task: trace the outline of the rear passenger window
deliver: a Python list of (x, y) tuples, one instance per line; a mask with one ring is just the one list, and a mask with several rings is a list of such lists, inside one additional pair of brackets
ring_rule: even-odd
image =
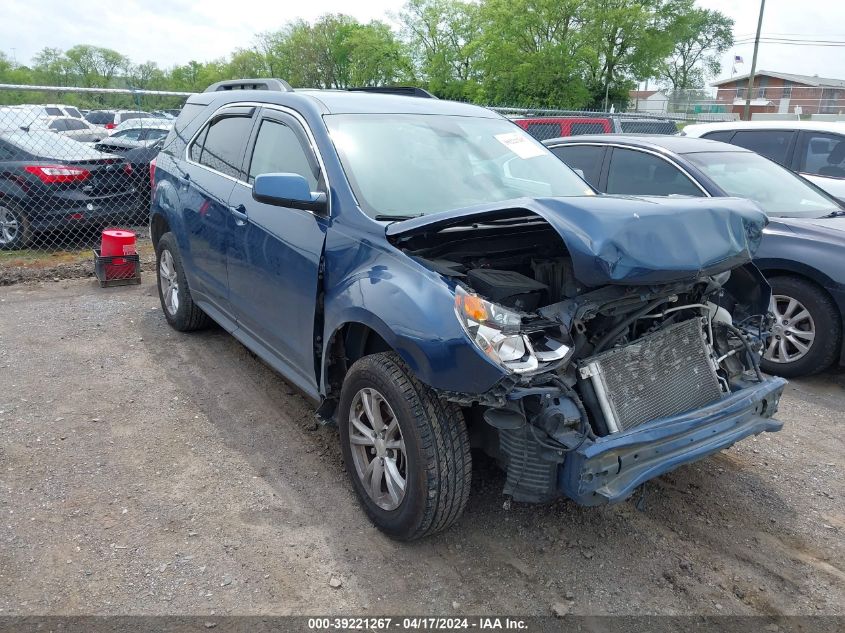
[[(252, 118), (239, 116), (222, 118), (214, 122), (208, 127), (200, 156), (197, 162), (219, 172), (234, 178), (240, 178), (240, 169), (246, 142), (249, 136), (252, 123)], [(190, 155), (194, 158), (194, 146)]]
[(716, 131), (705, 134), (700, 137), (705, 139), (729, 143), (734, 133), (734, 130), (729, 130), (725, 131)]
[(65, 131), (68, 129), (66, 123), (63, 119), (59, 119), (51, 122), (49, 126), (51, 130), (58, 131)]
[(540, 141), (548, 139), (555, 138), (562, 136), (561, 127), (560, 123), (528, 123), (526, 130), (531, 136)]
[(785, 166), (789, 145), (795, 133), (789, 130), (742, 130), (733, 135), (732, 144), (754, 151)]
[(249, 170), (249, 182), (252, 183), (257, 175), (268, 173), (292, 173), (301, 175), (307, 180), (312, 191), (317, 190), (318, 182), (318, 172), (315, 164), (308, 157), (311, 150), (306, 150), (296, 133), (288, 126), (280, 122), (272, 120), (263, 120), (255, 142)]
[(665, 196), (672, 195), (694, 196), (698, 197), (704, 195), (700, 189), (682, 172), (672, 164), (660, 157), (634, 150), (614, 148), (609, 168), (606, 193), (613, 194)]
[(604, 156), (605, 148), (593, 145), (568, 145), (551, 148), (552, 153), (560, 159), (572, 169), (576, 169), (581, 171), (585, 180), (596, 189), (598, 184), (602, 161)]

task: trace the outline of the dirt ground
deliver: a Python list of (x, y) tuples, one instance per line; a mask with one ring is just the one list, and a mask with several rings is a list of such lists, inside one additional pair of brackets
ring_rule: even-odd
[(460, 523), (448, 532), (411, 545), (392, 542), (371, 526), (358, 506), (342, 464), (335, 429), (317, 426), (311, 405), (221, 328), (186, 336), (170, 330), (161, 313), (151, 277), (141, 286), (100, 290), (91, 279), (13, 285), (0, 289), (0, 614), (483, 614), (546, 615), (555, 607), (579, 614), (845, 614), (845, 422), (845, 374), (840, 370), (791, 383), (781, 404), (784, 431), (752, 438), (721, 454), (680, 469), (649, 484), (641, 511), (635, 500), (613, 507), (586, 510), (569, 502), (503, 507), (503, 476), (484, 459), (476, 459), (472, 497)]

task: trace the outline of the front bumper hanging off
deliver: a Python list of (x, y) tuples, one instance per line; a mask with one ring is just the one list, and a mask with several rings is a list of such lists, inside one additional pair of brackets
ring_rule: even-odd
[(771, 418), (787, 381), (777, 377), (767, 377), (764, 382), (750, 385), (706, 406), (684, 413), (646, 423), (633, 429), (587, 441), (567, 455), (558, 472), (558, 488), (560, 493), (583, 505), (589, 506), (620, 502), (629, 497), (638, 486), (655, 477), (724, 449), (751, 435), (781, 430), (782, 422)]

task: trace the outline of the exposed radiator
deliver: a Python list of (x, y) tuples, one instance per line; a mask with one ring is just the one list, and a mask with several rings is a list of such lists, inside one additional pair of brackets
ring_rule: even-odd
[(702, 319), (692, 319), (662, 329), (639, 339), (631, 344), (606, 351), (584, 360), (580, 367), (581, 377), (591, 381), (609, 429), (611, 433), (630, 429), (649, 421), (688, 411), (711, 403), (723, 395), (717, 376), (709, 358)]

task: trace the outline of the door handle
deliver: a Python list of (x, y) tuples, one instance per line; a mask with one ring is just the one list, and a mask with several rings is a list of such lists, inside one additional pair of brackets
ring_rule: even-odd
[(229, 209), (230, 213), (235, 217), (235, 222), (237, 226), (243, 226), (248, 221), (248, 217), (246, 207), (242, 204), (240, 204), (235, 207), (230, 206)]

